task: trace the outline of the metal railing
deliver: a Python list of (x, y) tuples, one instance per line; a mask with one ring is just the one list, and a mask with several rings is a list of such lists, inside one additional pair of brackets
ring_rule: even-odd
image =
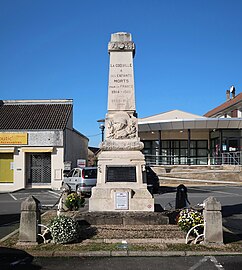
[(222, 164), (236, 165), (240, 165), (241, 163), (241, 158), (242, 152), (240, 151), (236, 152), (230, 152), (222, 153)]
[[(190, 229), (187, 233), (185, 243), (188, 244), (189, 242), (192, 243), (197, 244), (199, 239), (200, 239), (200, 238), (204, 240), (204, 224), (200, 224), (196, 225)], [(192, 241), (191, 239), (189, 239), (192, 235), (193, 234), (195, 235), (192, 237)], [(198, 227), (200, 230), (200, 231), (197, 229)]]
[(186, 157), (178, 156), (172, 155), (174, 156), (162, 155), (145, 155), (145, 160), (147, 165), (241, 165), (241, 160), (242, 152), (238, 151), (239, 152), (229, 152), (223, 153), (221, 154), (223, 155), (214, 157), (215, 156), (207, 157)]
[(208, 157), (189, 157), (191, 158), (178, 156), (172, 155), (174, 156), (154, 155), (145, 155), (145, 158), (147, 165), (207, 165), (208, 163)]

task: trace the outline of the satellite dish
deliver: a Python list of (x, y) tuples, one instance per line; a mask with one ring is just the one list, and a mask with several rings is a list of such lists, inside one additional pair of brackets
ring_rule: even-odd
[(233, 84), (230, 88), (230, 93), (234, 92), (235, 90), (235, 88)]

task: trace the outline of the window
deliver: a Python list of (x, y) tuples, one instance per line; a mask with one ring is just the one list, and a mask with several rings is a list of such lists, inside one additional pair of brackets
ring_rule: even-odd
[(190, 153), (191, 159), (191, 164), (198, 165), (206, 165), (208, 162), (208, 141), (206, 140), (192, 140), (191, 143), (192, 146), (191, 151), (191, 155)]
[(84, 178), (86, 179), (97, 178), (97, 169), (84, 169)]
[[(167, 165), (178, 164), (188, 164), (189, 160), (188, 145), (188, 140), (161, 140), (161, 151), (159, 156), (159, 141), (145, 141), (144, 143), (145, 147), (143, 152), (146, 156), (146, 160), (151, 162), (155, 160), (155, 161), (159, 160), (159, 164)], [(190, 152), (191, 164), (207, 164), (208, 160), (208, 140), (190, 140)]]
[(80, 172), (77, 168), (74, 172), (73, 177), (79, 177), (80, 175), (79, 171)]

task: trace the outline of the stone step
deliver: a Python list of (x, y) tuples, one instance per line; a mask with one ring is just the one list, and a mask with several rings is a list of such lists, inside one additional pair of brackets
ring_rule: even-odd
[(152, 170), (157, 174), (172, 173), (181, 172), (201, 172), (199, 173), (208, 172), (241, 172), (241, 166), (239, 165), (200, 165), (202, 166), (194, 165), (157, 165), (155, 166), (151, 166)]
[(165, 166), (157, 166), (152, 168), (159, 178), (161, 185), (167, 182), (172, 181), (185, 181), (192, 182), (190, 181), (199, 182), (199, 180), (210, 182), (217, 182), (217, 183), (225, 181), (229, 183), (238, 183), (242, 181), (241, 166), (231, 166), (226, 165), (222, 166), (170, 166), (166, 168)]
[(82, 225), (122, 225), (122, 226), (129, 225), (164, 225), (169, 224), (169, 218), (165, 212), (77, 212), (75, 216), (75, 219)]
[[(176, 225), (127, 225), (123, 226), (113, 225), (94, 225), (88, 228), (92, 231), (91, 239), (96, 239), (136, 239), (139, 241), (138, 239), (161, 239), (165, 241), (173, 239), (180, 239), (185, 240), (186, 234), (180, 230), (180, 228)], [(83, 224), (82, 229), (83, 236), (87, 237), (87, 228)]]
[(160, 178), (164, 177), (183, 178), (191, 179), (212, 180), (217, 180), (215, 179), (221, 180), (225, 180), (236, 181), (240, 180), (240, 174), (238, 173), (229, 172), (225, 173), (223, 172), (219, 173), (211, 172), (188, 172), (176, 172), (178, 173), (160, 174), (157, 176)]
[(203, 185), (214, 185), (212, 184), (221, 185), (227, 184), (236, 185), (241, 185), (242, 183), (242, 181), (229, 181), (231, 180), (226, 181), (217, 179), (216, 180), (200, 179), (191, 179), (187, 178), (187, 179), (184, 178), (162, 177), (158, 179), (160, 180), (160, 186), (169, 185), (185, 184), (194, 185), (198, 184)]
[(117, 239), (136, 239), (137, 243), (141, 241), (140, 239), (154, 239), (151, 241), (170, 242), (170, 240), (175, 241), (180, 238), (182, 243), (185, 238), (185, 233), (176, 225), (169, 224), (169, 221), (173, 220), (171, 216), (168, 217), (169, 213), (163, 212), (76, 212), (75, 218), (81, 226), (81, 236), (83, 240), (88, 239), (95, 240), (102, 239), (102, 241), (109, 241)]
[(195, 176), (191, 175), (188, 177), (184, 177), (184, 175), (174, 177), (170, 176), (166, 175), (168, 176), (160, 176), (159, 178), (160, 186), (162, 186), (172, 184), (191, 184), (189, 185), (196, 184), (213, 184), (220, 185), (218, 184), (225, 185), (223, 184), (241, 185), (242, 183), (242, 181), (238, 178), (234, 178), (230, 177), (226, 178), (218, 178), (220, 177), (215, 178), (203, 177), (198, 178), (200, 177), (195, 178)]

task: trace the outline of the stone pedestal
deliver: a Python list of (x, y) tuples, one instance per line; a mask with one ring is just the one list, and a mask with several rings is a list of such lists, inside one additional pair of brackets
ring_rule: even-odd
[(203, 213), (204, 217), (204, 240), (205, 244), (223, 244), (223, 234), (222, 223), (221, 204), (215, 198), (211, 196), (204, 201), (204, 209)]
[(101, 146), (101, 152), (98, 158), (98, 172), (97, 185), (92, 190), (92, 195), (89, 201), (89, 211), (154, 211), (154, 199), (147, 189), (146, 180), (145, 163), (144, 156), (141, 152), (143, 145), (138, 136), (138, 123), (135, 105), (134, 79), (133, 62), (135, 47), (130, 34), (121, 32), (112, 34), (108, 47), (110, 58), (109, 76), (108, 99), (108, 110), (105, 121), (105, 139)]
[(21, 245), (26, 245), (24, 244), (31, 245), (37, 245), (38, 243), (37, 241), (39, 229), (38, 227), (38, 223), (40, 223), (40, 216), (39, 203), (40, 203), (35, 197), (31, 196), (29, 196), (26, 200), (22, 202), (21, 207), (20, 229), (19, 232), (19, 240), (18, 244)]
[(98, 166), (98, 179), (97, 186), (92, 189), (92, 195), (89, 201), (89, 211), (154, 211), (154, 199), (147, 189), (147, 185), (143, 182), (145, 178), (145, 163), (143, 154), (139, 151), (131, 151), (127, 153), (127, 151), (104, 151), (99, 155)]

